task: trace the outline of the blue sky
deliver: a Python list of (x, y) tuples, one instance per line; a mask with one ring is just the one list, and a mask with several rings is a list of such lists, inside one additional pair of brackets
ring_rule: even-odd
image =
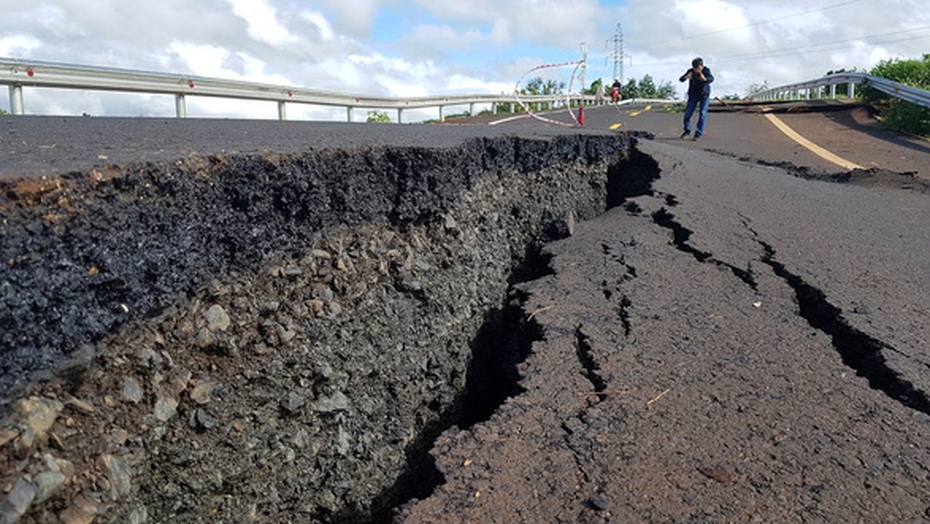
[[(405, 96), (451, 93), (509, 93), (524, 73), (540, 65), (581, 59), (582, 41), (588, 48), (587, 80), (613, 77), (612, 39), (618, 22), (624, 28), (624, 76), (639, 79), (648, 74), (657, 82), (672, 81), (681, 93), (677, 79), (694, 56), (702, 56), (716, 74), (715, 95), (745, 95), (750, 86), (764, 82), (774, 85), (810, 79), (839, 68), (868, 69), (883, 58), (917, 58), (930, 51), (930, 13), (924, 0), (632, 0), (613, 2), (588, 0), (132, 0), (5, 0), (0, 25), (0, 56), (229, 78), (363, 94)], [(42, 114), (71, 114), (172, 116), (171, 97), (26, 90), (27, 112)], [(193, 116), (274, 117), (275, 111), (261, 104), (190, 98), (188, 112)], [(301, 106), (287, 111), (290, 118), (343, 120), (345, 111)], [(545, 75), (568, 80), (571, 68), (546, 70)], [(8, 97), (2, 96), (0, 108), (8, 109)]]

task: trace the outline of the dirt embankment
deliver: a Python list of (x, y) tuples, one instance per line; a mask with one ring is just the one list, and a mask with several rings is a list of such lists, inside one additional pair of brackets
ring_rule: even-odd
[(483, 419), (515, 387), (513, 367), (531, 334), (508, 285), (546, 268), (534, 255), (540, 242), (567, 234), (573, 220), (591, 218), (607, 207), (609, 190), (623, 192), (625, 167), (636, 154), (624, 137), (577, 135), (547, 141), (507, 138), (471, 141), (456, 149), (375, 148), (319, 151), (298, 155), (194, 158), (167, 165), (138, 165), (76, 173), (51, 181), (5, 184), (0, 195), (3, 270), (0, 274), (0, 345), (4, 419), (0, 426), (0, 487), (5, 498), (0, 517), (27, 522), (339, 521), (380, 519), (408, 498), (427, 495), (439, 479), (423, 453), (442, 428)]

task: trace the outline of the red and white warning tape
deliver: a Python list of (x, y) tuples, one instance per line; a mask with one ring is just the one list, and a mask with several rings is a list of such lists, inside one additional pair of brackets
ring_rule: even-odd
[[(583, 123), (572, 109), (570, 101), (570, 95), (572, 92), (576, 76), (578, 76), (579, 70), (583, 72), (586, 65), (586, 60), (583, 60), (541, 65), (528, 70), (519, 80), (515, 86), (514, 91), (514, 95), (517, 101), (520, 105), (527, 113), (531, 117), (544, 122), (567, 127), (582, 127)], [(530, 108), (528, 104), (521, 99), (520, 86), (528, 75), (537, 71), (547, 69), (570, 67), (574, 66), (571, 78), (567, 90), (565, 103), (568, 112), (572, 119), (572, 123), (561, 122), (539, 115)]]

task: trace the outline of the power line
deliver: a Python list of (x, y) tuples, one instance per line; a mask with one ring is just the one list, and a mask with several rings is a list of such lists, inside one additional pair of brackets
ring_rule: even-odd
[(843, 2), (784, 16), (761, 21), (755, 22), (742, 26), (708, 32), (695, 35), (681, 36), (675, 38), (641, 44), (640, 47), (678, 42), (690, 39), (694, 39), (758, 26), (774, 22), (807, 15), (860, 2), (863, 0), (849, 0)]
[[(825, 42), (775, 50), (749, 53), (716, 59), (717, 62), (726, 61), (738, 61), (762, 58), (783, 56), (792, 54), (798, 51), (807, 51), (811, 53), (815, 53), (840, 50), (854, 47), (857, 41), (863, 41), (871, 45), (886, 44), (925, 38), (930, 37), (929, 33), (897, 38), (897, 36), (910, 32), (928, 30), (930, 26), (904, 31), (899, 31), (852, 39), (847, 39)], [(815, 49), (823, 46), (827, 46), (820, 49)]]
[[(806, 51), (810, 53), (819, 53), (851, 48), (860, 40), (871, 45), (888, 44), (930, 37), (930, 33), (914, 35), (898, 38), (898, 36), (908, 33), (930, 30), (930, 25), (906, 30), (865, 36), (803, 45), (794, 47), (761, 51), (713, 58), (715, 63), (733, 62), (777, 57), (790, 55), (800, 51)], [(674, 62), (658, 62), (642, 64), (638, 64), (637, 67), (643, 67), (678, 64), (678, 60)]]

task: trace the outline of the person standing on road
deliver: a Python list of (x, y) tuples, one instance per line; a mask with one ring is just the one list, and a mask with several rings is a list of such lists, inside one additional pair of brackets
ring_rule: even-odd
[(615, 79), (615, 80), (611, 87), (611, 95), (613, 103), (618, 103), (622, 96), (622, 85), (619, 79)]
[(682, 140), (691, 134), (691, 119), (696, 108), (700, 105), (698, 120), (693, 140), (701, 139), (705, 131), (706, 118), (710, 99), (711, 88), (710, 84), (714, 81), (714, 77), (709, 68), (704, 66), (702, 58), (698, 57), (692, 61), (692, 67), (680, 77), (679, 82), (689, 81), (687, 104), (684, 115), (684, 131), (681, 136)]

